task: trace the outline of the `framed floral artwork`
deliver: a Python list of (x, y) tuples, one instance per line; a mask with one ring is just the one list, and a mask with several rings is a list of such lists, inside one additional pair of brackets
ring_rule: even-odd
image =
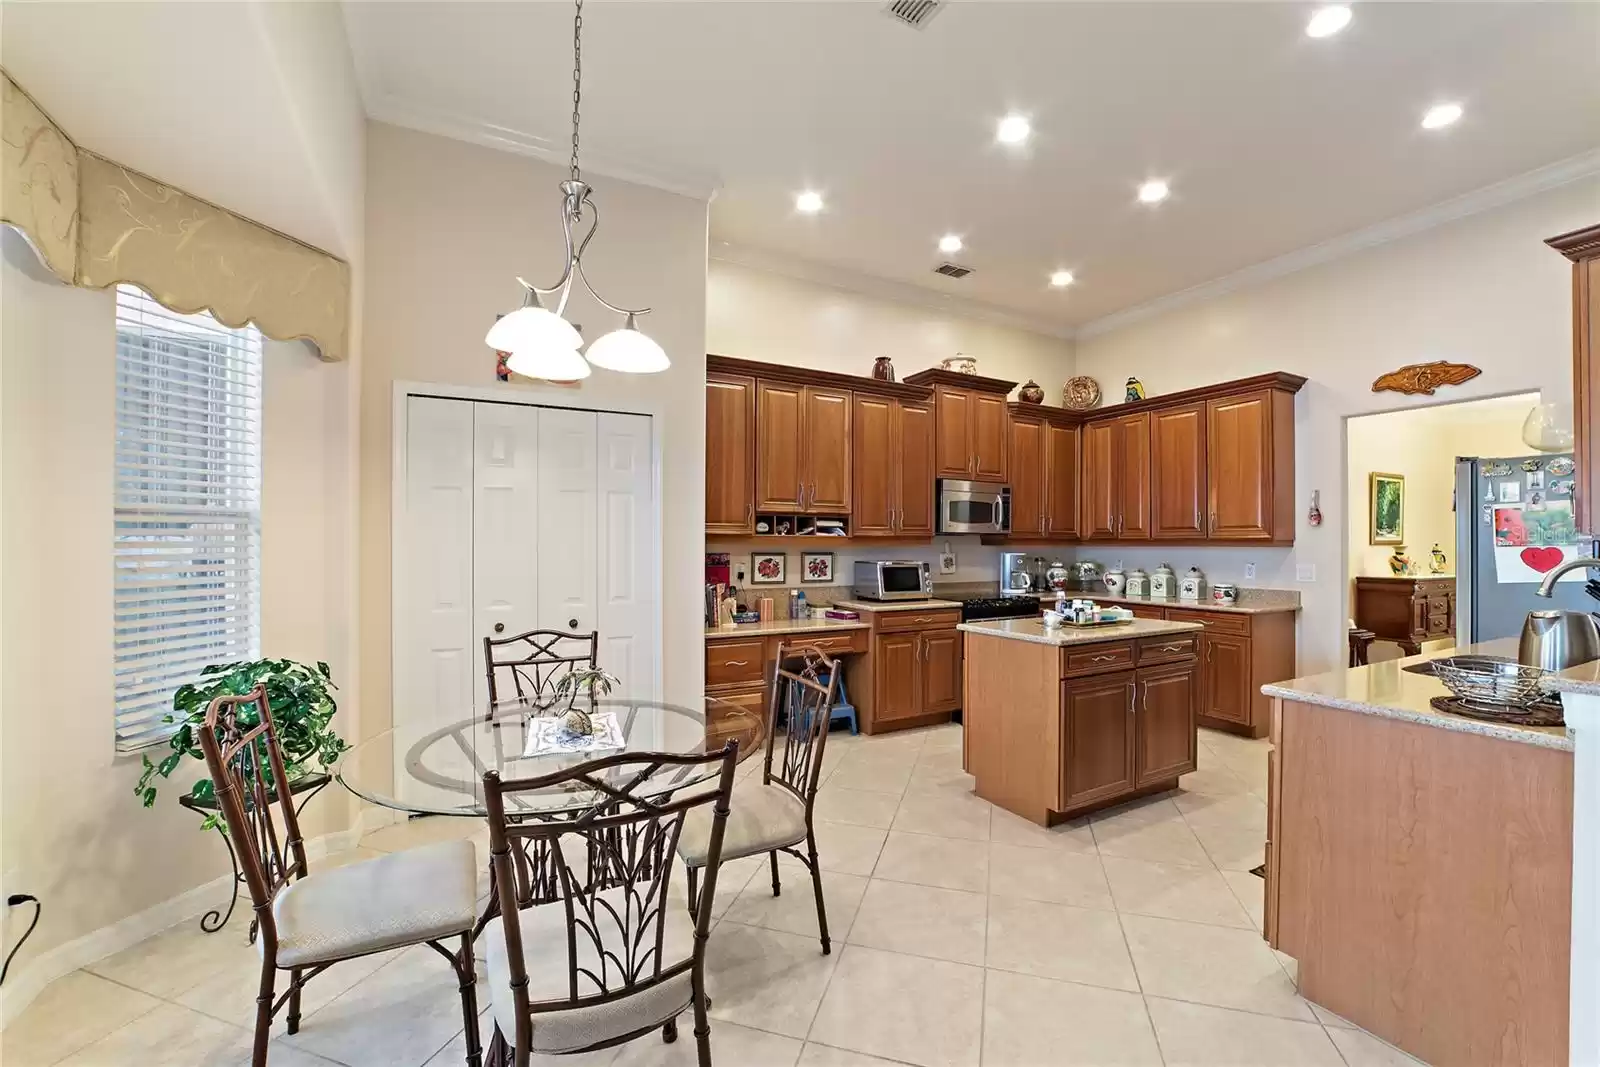
[(772, 553), (758, 552), (751, 555), (750, 581), (752, 585), (766, 584), (777, 585), (786, 583), (786, 553)]
[(802, 583), (830, 583), (834, 581), (834, 554), (830, 552), (803, 552), (802, 557)]

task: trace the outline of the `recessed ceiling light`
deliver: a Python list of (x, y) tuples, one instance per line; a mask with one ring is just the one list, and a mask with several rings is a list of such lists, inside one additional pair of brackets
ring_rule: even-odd
[(939, 250), (944, 253), (951, 254), (956, 253), (961, 251), (964, 245), (961, 237), (954, 234), (948, 234), (940, 238), (938, 245)]
[(797, 195), (795, 203), (796, 210), (803, 213), (812, 214), (819, 212), (823, 207), (823, 199), (820, 193), (813, 191), (806, 191)]
[(1167, 182), (1157, 179), (1150, 179), (1141, 184), (1138, 190), (1138, 198), (1142, 203), (1155, 204), (1165, 200), (1170, 194), (1170, 189)]
[(1421, 125), (1424, 129), (1438, 129), (1451, 125), (1461, 118), (1463, 113), (1463, 107), (1456, 103), (1443, 103), (1431, 107), (1422, 118)]
[(1070, 271), (1062, 270), (1058, 270), (1053, 272), (1050, 276), (1050, 285), (1054, 287), (1063, 288), (1070, 285), (1074, 282), (1074, 276)]
[(1031, 132), (1031, 124), (1026, 117), (1016, 114), (1011, 114), (1004, 117), (998, 124), (996, 138), (1001, 144), (1016, 145), (1026, 142)]
[(1352, 15), (1350, 7), (1342, 5), (1328, 5), (1316, 10), (1307, 24), (1305, 31), (1306, 35), (1315, 38), (1323, 38), (1331, 36), (1343, 30), (1351, 21)]

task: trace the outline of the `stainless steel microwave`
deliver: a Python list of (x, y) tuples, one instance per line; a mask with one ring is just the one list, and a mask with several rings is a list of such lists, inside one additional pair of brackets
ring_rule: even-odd
[(881, 561), (858, 561), (854, 563), (853, 594), (860, 598), (880, 601), (929, 599), (932, 594), (931, 571), (928, 563), (920, 561), (885, 560)]
[(943, 479), (938, 482), (937, 532), (944, 534), (1009, 534), (1011, 525), (1010, 488), (1004, 484)]

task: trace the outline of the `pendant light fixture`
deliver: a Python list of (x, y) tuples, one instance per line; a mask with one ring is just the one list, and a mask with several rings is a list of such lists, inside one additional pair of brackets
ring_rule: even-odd
[[(651, 308), (629, 309), (616, 306), (598, 295), (586, 278), (581, 260), (598, 226), (598, 209), (589, 186), (582, 180), (579, 162), (579, 141), (581, 90), (581, 42), (583, 0), (575, 0), (573, 39), (572, 147), (568, 179), (560, 183), (565, 260), (563, 271), (552, 287), (538, 287), (518, 278), (525, 291), (523, 306), (500, 318), (485, 336), (487, 346), (507, 353), (506, 366), (517, 374), (554, 381), (574, 381), (590, 375), (590, 364), (625, 373), (652, 373), (667, 369), (671, 363), (662, 347), (638, 329), (636, 317), (650, 313)], [(590, 344), (587, 361), (579, 351), (584, 341), (576, 328), (563, 317), (574, 283), (578, 281), (599, 304), (624, 318), (624, 324)], [(544, 307), (543, 296), (560, 293), (554, 311)], [(588, 226), (579, 238), (578, 231), (587, 218)]]

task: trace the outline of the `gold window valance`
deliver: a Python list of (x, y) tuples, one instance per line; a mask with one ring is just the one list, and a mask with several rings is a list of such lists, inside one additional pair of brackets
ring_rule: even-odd
[(343, 360), (346, 354), (350, 284), (348, 264), (334, 256), (76, 146), (2, 70), (3, 85), (3, 158), (0, 162), (0, 221), (23, 232), (48, 269), (69, 283), (97, 289), (124, 282), (138, 285), (171, 310), (187, 313), (205, 310), (232, 328), (249, 321), (274, 340), (309, 340), (327, 361)]

